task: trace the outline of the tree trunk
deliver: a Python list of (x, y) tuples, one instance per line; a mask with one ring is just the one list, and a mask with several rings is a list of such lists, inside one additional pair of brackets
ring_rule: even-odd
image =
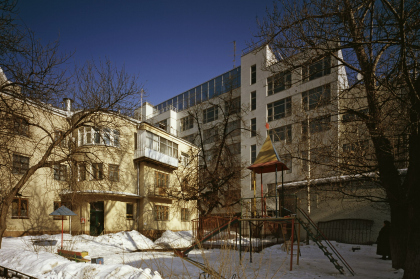
[(6, 225), (7, 220), (7, 216), (9, 205), (8, 203), (7, 205), (7, 201), (4, 201), (2, 205), (1, 203), (0, 218), (0, 248), (1, 250), (2, 240), (3, 236), (7, 228), (7, 223)]

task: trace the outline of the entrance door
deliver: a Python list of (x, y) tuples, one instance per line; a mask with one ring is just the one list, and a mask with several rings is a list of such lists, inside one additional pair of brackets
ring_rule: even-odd
[(103, 232), (104, 228), (104, 201), (100, 201), (96, 202), (90, 203), (90, 235), (97, 236), (101, 234)]

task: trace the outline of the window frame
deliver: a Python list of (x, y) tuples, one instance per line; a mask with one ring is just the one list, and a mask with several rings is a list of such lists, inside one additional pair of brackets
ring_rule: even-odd
[(119, 129), (112, 129), (108, 127), (81, 127), (77, 130), (78, 136), (78, 146), (91, 145), (100, 145), (114, 147), (118, 148), (121, 147), (120, 138), (121, 137)]
[(281, 142), (285, 144), (291, 144), (292, 142), (292, 124), (288, 124), (290, 125), (286, 125), (274, 128), (267, 130), (267, 135), (270, 136), (272, 142)]
[(315, 109), (321, 107), (326, 106), (331, 104), (331, 86), (329, 83), (311, 89), (304, 92), (302, 92), (302, 105), (303, 109), (307, 111)]
[[(14, 219), (29, 219), (29, 200), (28, 198), (16, 197), (12, 199), (12, 211), (11, 218)], [(22, 201), (25, 201), (26, 203), (26, 215), (22, 215)], [(14, 205), (17, 199), (17, 215), (14, 215), (14, 212), (13, 203)]]
[(104, 176), (103, 163), (93, 163), (91, 164), (92, 168), (92, 175), (91, 180), (98, 181), (103, 180), (104, 178)]
[[(292, 101), (291, 97), (288, 97), (281, 99), (271, 103), (267, 104), (267, 122), (269, 122), (291, 116), (292, 112)], [(282, 106), (283, 108), (283, 112), (280, 112), (276, 113), (276, 109), (277, 107), (280, 111)]]
[(159, 205), (155, 205), (155, 221), (169, 221), (169, 206)]
[[(203, 110), (203, 124), (206, 124), (214, 121), (218, 119), (218, 107), (215, 105)], [(212, 117), (208, 116), (212, 114)]]
[(255, 161), (257, 156), (256, 148), (256, 144), (252, 145), (250, 147), (250, 157), (251, 163), (252, 165)]
[(134, 203), (131, 203), (127, 202), (126, 205), (126, 220), (134, 220)]
[(189, 222), (190, 220), (190, 213), (188, 208), (181, 208), (181, 222)]
[(194, 120), (192, 116), (190, 115), (187, 116), (180, 119), (180, 125), (181, 131), (186, 131), (192, 129), (194, 126)]
[(256, 110), (257, 103), (256, 96), (256, 91), (252, 91), (250, 94), (251, 109), (250, 107), (250, 109), (251, 111)]
[(250, 67), (250, 83), (251, 85), (256, 83), (257, 78), (256, 73), (257, 69), (256, 68), (256, 64), (255, 64), (251, 66)]
[[(13, 156), (12, 168), (12, 172), (13, 174), (24, 175), (29, 169), (29, 163), (30, 157), (28, 157), (17, 154), (14, 153)], [(22, 161), (24, 160), (28, 162), (26, 162)]]
[(250, 137), (253, 138), (251, 137), (256, 137), (257, 133), (257, 131), (256, 126), (257, 126), (256, 122), (256, 118), (252, 118), (251, 120), (250, 118)]
[(277, 73), (267, 78), (267, 96), (270, 96), (280, 92), (288, 89), (291, 88), (292, 82), (292, 75), (291, 71), (283, 71), (278, 73)]
[(108, 177), (109, 181), (115, 182), (119, 182), (119, 171), (120, 173), (119, 165), (115, 164), (109, 164), (108, 167)]
[(53, 167), (53, 174), (54, 180), (59, 181), (67, 181), (68, 177), (68, 172), (67, 165), (63, 164), (54, 164)]
[[(327, 56), (323, 58), (316, 61), (302, 66), (302, 78), (303, 82), (306, 82), (331, 74), (332, 63), (331, 62), (331, 56)], [(317, 70), (316, 70), (316, 66), (319, 65), (320, 63), (321, 69)]]

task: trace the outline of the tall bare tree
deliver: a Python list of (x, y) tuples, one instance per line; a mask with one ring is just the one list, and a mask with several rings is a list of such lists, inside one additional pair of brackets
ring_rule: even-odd
[[(372, 161), (378, 172), (380, 184), (386, 194), (386, 200), (390, 205), (392, 223), (391, 242), (394, 268), (401, 268), (405, 269), (404, 278), (420, 278), (420, 259), (418, 255), (420, 244), (418, 233), (420, 226), (418, 201), (420, 197), (420, 174), (418, 170), (420, 166), (419, 152), (420, 144), (419, 132), (420, 124), (420, 99), (419, 54), (420, 46), (419, 31), (419, 17), (420, 7), (417, 1), (367, 0), (352, 1), (346, 0), (340, 1), (317, 0), (313, 1), (280, 1), (260, 24), (259, 39), (271, 46), (274, 51), (289, 67), (298, 69), (302, 63), (309, 62), (328, 56), (332, 56), (345, 66), (348, 76), (349, 90), (360, 86), (359, 94), (352, 100), (364, 100), (365, 106), (359, 109), (345, 108), (343, 112), (354, 117), (364, 124), (374, 151)], [(401, 177), (399, 170), (401, 157), (395, 153), (395, 138), (407, 135), (408, 165), (405, 176)], [(290, 58), (299, 53), (308, 53), (307, 57), (297, 62)]]

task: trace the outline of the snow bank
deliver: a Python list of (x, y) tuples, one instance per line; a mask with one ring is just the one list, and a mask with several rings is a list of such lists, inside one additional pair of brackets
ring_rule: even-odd
[(190, 231), (173, 232), (173, 231), (168, 230), (163, 233), (161, 237), (154, 242), (155, 245), (158, 249), (158, 247), (163, 248), (183, 248), (187, 247), (191, 245), (193, 240), (192, 232)]

